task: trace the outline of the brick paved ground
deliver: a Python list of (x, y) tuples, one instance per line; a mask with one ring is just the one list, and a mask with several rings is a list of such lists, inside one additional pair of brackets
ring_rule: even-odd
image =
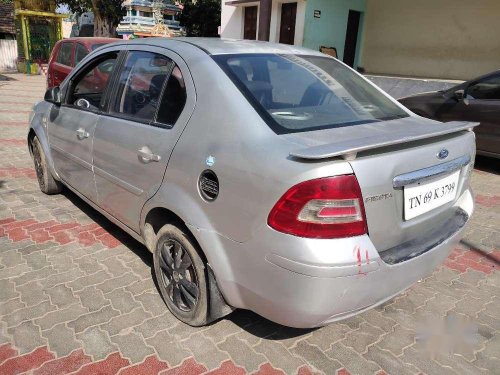
[[(249, 312), (239, 311), (209, 327), (192, 328), (177, 321), (170, 315), (159, 296), (151, 277), (151, 257), (147, 250), (90, 208), (71, 193), (48, 197), (39, 192), (25, 140), (27, 118), (31, 106), (43, 93), (45, 85), (41, 76), (7, 75), (12, 80), (0, 82), (0, 374), (30, 372), (55, 375), (74, 371), (83, 374), (151, 374), (161, 372), (165, 374), (245, 374), (297, 374), (323, 373), (330, 374), (381, 373), (399, 374), (422, 373), (435, 374), (500, 373), (500, 275), (498, 268), (500, 253), (500, 179), (499, 172), (475, 170), (473, 184), (477, 197), (477, 208), (463, 242), (433, 275), (383, 306), (348, 320), (316, 330), (289, 329), (269, 322)], [(451, 324), (458, 319), (471, 329), (468, 335), (459, 332), (460, 324), (451, 330), (457, 335), (437, 335), (439, 331), (448, 332), (443, 325), (431, 326), (429, 322)], [(425, 349), (440, 339), (438, 353), (430, 357)], [(425, 327), (432, 334), (425, 340)], [(482, 161), (483, 170), (492, 161)]]

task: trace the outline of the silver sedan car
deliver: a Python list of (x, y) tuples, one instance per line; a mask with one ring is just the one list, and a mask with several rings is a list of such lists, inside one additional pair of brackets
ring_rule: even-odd
[(235, 308), (248, 309), (280, 324), (296, 327), (316, 327), (363, 312), (390, 299), (433, 271), (456, 245), (473, 211), (473, 198), (469, 185), (475, 152), (473, 123), (453, 122), (442, 124), (413, 114), (353, 70), (335, 59), (305, 48), (249, 41), (180, 38), (176, 39), (147, 39), (109, 44), (89, 54), (58, 87), (50, 89), (32, 111), (28, 141), (42, 192), (49, 194), (59, 193), (64, 185), (152, 251), (159, 291), (173, 315), (192, 326), (204, 325), (231, 312)]

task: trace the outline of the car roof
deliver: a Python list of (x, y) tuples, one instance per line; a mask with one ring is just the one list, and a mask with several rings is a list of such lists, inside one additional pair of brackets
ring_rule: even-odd
[(85, 45), (86, 46), (91, 46), (96, 44), (111, 43), (120, 41), (121, 39), (116, 38), (94, 37), (75, 37), (71, 38), (68, 38), (60, 40), (60, 42), (79, 42)]
[[(145, 44), (169, 48), (173, 48), (176, 44), (172, 42), (182, 42), (196, 47), (211, 55), (230, 54), (257, 53), (282, 54), (293, 54), (327, 56), (317, 51), (297, 46), (273, 43), (260, 41), (231, 39), (213, 38), (182, 37), (176, 38), (152, 38), (134, 39), (130, 41), (136, 44)], [(126, 41), (121, 43), (125, 45), (129, 42)]]

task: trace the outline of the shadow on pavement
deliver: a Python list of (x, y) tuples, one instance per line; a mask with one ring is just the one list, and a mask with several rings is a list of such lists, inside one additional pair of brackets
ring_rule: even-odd
[(475, 243), (465, 239), (461, 239), (463, 240), (459, 241), (471, 249), (470, 250), (478, 254), (492, 262), (496, 264), (496, 265), (500, 265), (500, 261), (497, 258), (481, 248), (482, 246), (475, 244)]
[(124, 245), (125, 246), (136, 254), (147, 266), (152, 267), (153, 263), (153, 256), (144, 245), (137, 241), (120, 228), (107, 219), (104, 215), (101, 214), (70, 190), (66, 188), (61, 193), (91, 219)]
[(475, 161), (475, 169), (485, 172), (492, 173), (499, 175), (500, 173), (500, 159), (493, 158), (480, 155), (477, 155)]
[(15, 78), (9, 77), (5, 75), (0, 73), (0, 81), (18, 81)]

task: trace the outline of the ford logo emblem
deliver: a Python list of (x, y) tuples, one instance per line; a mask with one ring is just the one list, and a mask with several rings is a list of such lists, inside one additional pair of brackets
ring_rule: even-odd
[(437, 155), (438, 158), (440, 159), (444, 159), (448, 157), (449, 153), (450, 152), (446, 149), (442, 149), (442, 151), (441, 149)]

